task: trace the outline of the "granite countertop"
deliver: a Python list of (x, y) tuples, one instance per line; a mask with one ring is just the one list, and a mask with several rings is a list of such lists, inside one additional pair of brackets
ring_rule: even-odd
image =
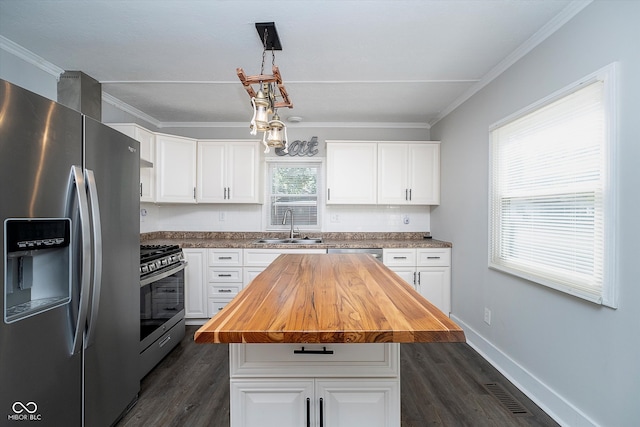
[(356, 343), (465, 342), (464, 330), (385, 266), (368, 255), (358, 254), (335, 255), (303, 254), (286, 254), (280, 256), (245, 288), (226, 306), (195, 333), (196, 343)]
[(338, 248), (451, 248), (452, 243), (424, 237), (427, 233), (324, 233), (316, 232), (306, 233), (302, 232), (298, 238), (322, 238), (324, 242), (311, 244), (271, 243), (255, 243), (260, 238), (287, 238), (289, 233), (267, 232), (164, 232), (141, 233), (141, 243), (151, 245), (177, 244), (183, 248), (263, 248), (268, 249), (315, 248), (319, 249)]

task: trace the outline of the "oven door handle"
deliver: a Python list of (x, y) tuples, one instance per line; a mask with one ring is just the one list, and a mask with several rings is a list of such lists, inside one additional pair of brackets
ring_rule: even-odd
[(172, 275), (180, 271), (185, 269), (187, 265), (187, 261), (181, 261), (179, 265), (169, 270), (161, 272), (160, 274), (154, 274), (144, 278), (140, 280), (140, 285), (141, 287), (162, 279)]

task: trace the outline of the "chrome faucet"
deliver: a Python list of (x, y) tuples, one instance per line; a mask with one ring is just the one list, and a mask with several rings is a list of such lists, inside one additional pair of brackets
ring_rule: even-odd
[(288, 214), (289, 213), (291, 218), (290, 219), (290, 238), (293, 239), (294, 237), (294, 217), (292, 209), (287, 209), (284, 214), (283, 217), (282, 225), (286, 224), (287, 213)]

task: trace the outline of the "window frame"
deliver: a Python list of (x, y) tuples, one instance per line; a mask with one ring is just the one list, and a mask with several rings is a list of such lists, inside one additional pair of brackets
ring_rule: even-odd
[[(511, 274), (594, 303), (616, 308), (618, 304), (617, 279), (617, 264), (616, 259), (618, 230), (616, 226), (618, 215), (618, 161), (617, 156), (618, 146), (617, 123), (617, 64), (613, 63), (528, 106), (509, 116), (489, 126), (488, 217), (488, 268)], [(597, 81), (603, 82), (604, 126), (605, 140), (601, 171), (603, 171), (604, 186), (603, 195), (604, 234), (602, 247), (603, 261), (602, 286), (598, 294), (583, 291), (578, 287), (550, 280), (539, 270), (540, 275), (509, 266), (507, 262), (502, 262), (498, 254), (500, 249), (493, 246), (495, 242), (499, 247), (502, 235), (499, 223), (494, 231), (494, 208), (498, 195), (494, 194), (494, 167), (496, 163), (494, 156), (495, 143), (493, 136), (495, 131), (572, 94)]]
[(312, 164), (316, 166), (318, 170), (317, 179), (317, 226), (311, 226), (306, 225), (300, 226), (295, 223), (296, 231), (300, 230), (302, 232), (310, 231), (317, 232), (321, 231), (322, 227), (323, 216), (325, 208), (324, 191), (324, 159), (319, 157), (308, 158), (292, 157), (270, 157), (265, 160), (266, 165), (264, 173), (265, 179), (264, 191), (265, 197), (263, 208), (263, 219), (265, 226), (265, 231), (273, 232), (290, 231), (290, 225), (288, 221), (285, 225), (280, 224), (272, 225), (270, 223), (271, 207), (271, 177), (270, 170), (273, 164), (288, 165), (293, 166), (297, 165)]

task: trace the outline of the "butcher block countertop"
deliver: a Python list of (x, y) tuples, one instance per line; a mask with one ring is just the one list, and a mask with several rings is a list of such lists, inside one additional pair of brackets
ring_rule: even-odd
[(259, 275), (216, 315), (195, 333), (195, 343), (362, 343), (465, 342), (464, 331), (438, 309), (381, 263), (368, 254), (286, 254), (280, 256)]

